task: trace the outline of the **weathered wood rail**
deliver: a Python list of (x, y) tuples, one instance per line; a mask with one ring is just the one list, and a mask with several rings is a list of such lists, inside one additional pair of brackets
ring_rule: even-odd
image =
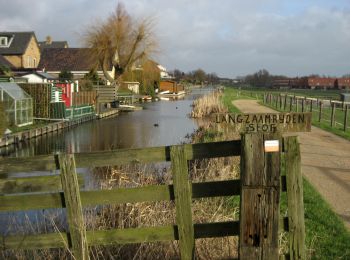
[[(202, 238), (233, 236), (240, 236), (239, 250), (241, 259), (278, 259), (278, 230), (289, 231), (289, 259), (305, 259), (304, 236), (304, 221), (302, 197), (302, 184), (299, 145), (296, 137), (279, 138), (283, 153), (264, 153), (262, 142), (270, 136), (259, 134), (246, 134), (241, 140), (189, 145), (191, 144), (139, 149), (128, 149), (98, 152), (38, 156), (29, 158), (0, 158), (0, 212), (53, 208), (67, 208), (67, 218), (70, 232), (32, 235), (13, 235), (2, 238), (2, 250), (15, 249), (67, 248), (67, 244), (76, 259), (89, 259), (88, 246), (179, 240), (181, 259), (194, 259), (195, 239)], [(174, 200), (176, 208), (176, 225), (122, 229), (90, 231), (85, 229), (83, 218), (83, 207), (97, 205)], [(79, 179), (76, 172), (76, 167), (90, 167), (138, 163), (162, 162), (171, 160), (173, 177), (173, 184), (146, 186), (134, 188), (121, 188), (109, 190), (93, 190), (85, 191), (79, 190)], [(233, 221), (197, 224), (192, 221), (191, 205), (193, 199), (220, 196), (241, 196), (241, 210), (240, 221)], [(188, 172), (188, 160), (220, 157), (241, 156), (241, 179), (195, 183), (191, 183)], [(60, 170), (60, 174), (48, 176), (14, 178), (13, 172), (48, 171)], [(288, 193), (288, 216), (280, 218), (279, 201), (280, 191)], [(285, 165), (284, 175), (280, 176), (281, 163)], [(42, 193), (18, 193), (18, 192), (42, 191)], [(55, 192), (43, 192), (52, 190)]]
[(335, 128), (337, 127), (345, 132), (350, 130), (348, 120), (349, 122), (349, 116), (350, 102), (331, 100), (320, 99), (301, 96), (281, 94), (264, 93), (263, 98), (263, 102), (281, 111), (311, 112), (318, 120), (318, 122), (323, 122), (328, 123), (330, 127)]

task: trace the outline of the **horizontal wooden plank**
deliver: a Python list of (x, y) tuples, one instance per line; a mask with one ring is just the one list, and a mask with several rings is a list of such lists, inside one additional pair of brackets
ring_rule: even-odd
[[(62, 190), (61, 181), (59, 175), (44, 176), (26, 177), (4, 179), (0, 179), (0, 194), (11, 194), (15, 193), (36, 192), (42, 192), (57, 191)], [(81, 188), (84, 184), (83, 176), (78, 174), (78, 180)]]
[[(109, 190), (83, 191), (80, 192), (83, 207), (84, 206), (88, 206), (114, 204), (153, 201), (168, 201), (174, 199), (174, 194), (173, 185), (154, 185), (150, 186), (133, 188), (124, 188)], [(0, 198), (0, 211), (13, 211), (50, 208), (61, 208), (62, 206), (63, 193), (57, 192), (58, 193), (42, 194), (26, 194), (2, 196)], [(209, 182), (201, 183), (192, 183), (192, 197), (197, 198), (223, 196), (228, 196), (239, 195), (240, 189), (239, 180), (232, 180), (228, 181)]]
[(2, 237), (2, 242), (0, 246), (1, 250), (12, 249), (18, 250), (21, 249), (37, 249), (60, 248), (64, 248), (68, 247), (68, 238), (67, 234), (62, 232), (63, 233), (54, 233), (34, 235), (18, 235)]
[[(178, 240), (178, 234), (177, 225), (173, 226), (152, 227), (134, 228), (122, 229), (87, 231), (87, 238), (89, 246), (125, 244), (164, 241)], [(2, 249), (26, 249), (49, 248), (63, 248), (67, 242), (67, 233), (52, 233), (50, 234), (24, 236), (13, 236), (3, 237), (2, 242)], [(223, 222), (199, 224), (194, 224), (194, 230), (195, 238), (205, 238), (231, 236), (235, 236), (238, 235), (239, 229), (239, 225), (238, 221), (231, 221), (229, 222)]]
[(7, 173), (16, 172), (21, 172), (44, 171), (51, 171), (56, 170), (56, 166), (53, 155), (41, 155), (33, 157), (24, 157), (16, 158), (0, 157), (0, 179), (3, 179), (9, 177)]
[[(125, 164), (135, 162), (145, 163), (154, 162), (170, 161), (170, 146), (164, 146), (162, 147), (155, 147), (135, 149), (124, 149), (105, 151), (82, 153), (76, 153), (75, 158), (77, 167), (93, 167), (115, 165)], [(55, 170), (56, 166), (54, 158), (52, 155), (47, 155), (43, 156), (28, 157), (14, 158), (0, 158), (0, 178), (5, 178), (9, 176), (5, 173), (18, 172), (22, 172)], [(197, 144), (186, 144), (185, 146), (186, 160), (231, 156), (236, 156), (240, 155), (240, 140), (233, 141), (229, 141)]]

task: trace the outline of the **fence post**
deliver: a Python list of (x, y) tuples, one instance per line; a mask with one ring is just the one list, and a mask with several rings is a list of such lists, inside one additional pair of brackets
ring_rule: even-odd
[(332, 107), (331, 114), (331, 127), (333, 127), (335, 122), (334, 123), (335, 119), (335, 108), (336, 104), (335, 103), (331, 103), (331, 109)]
[(284, 105), (284, 111), (286, 111), (287, 99), (287, 94), (285, 94)]
[(56, 163), (58, 159), (58, 164), (60, 172), (62, 187), (64, 194), (64, 200), (67, 212), (67, 219), (69, 227), (69, 235), (72, 249), (73, 257), (78, 260), (82, 260), (89, 259), (89, 254), (83, 215), (82, 206), (80, 196), (79, 185), (76, 170), (74, 155), (72, 154), (66, 154), (62, 154), (56, 155)]
[(303, 98), (302, 101), (302, 112), (304, 112), (305, 104), (305, 98)]
[(290, 97), (290, 107), (289, 111), (292, 112), (293, 104), (293, 97)]
[(185, 155), (184, 146), (172, 146), (170, 149), (171, 162), (172, 166), (173, 178), (175, 200), (176, 212), (176, 219), (178, 230), (181, 259), (194, 259), (195, 246), (194, 239), (194, 229), (192, 219), (192, 212), (191, 208), (192, 200), (192, 193), (188, 170), (187, 161)]
[(280, 109), (282, 109), (282, 95), (280, 93), (279, 97), (280, 101)]
[(345, 108), (344, 116), (344, 131), (347, 131), (347, 127), (348, 121), (347, 116), (348, 118), (348, 107), (349, 109), (348, 105), (345, 105), (345, 106), (344, 110)]
[(322, 118), (322, 101), (319, 101), (319, 117), (318, 121), (321, 122)]
[(269, 139), (280, 140), (280, 136), (275, 134), (248, 133), (242, 136), (241, 169), (241, 178), (240, 225), (239, 250), (239, 259), (279, 259), (278, 246), (279, 205), (280, 195), (280, 152), (264, 152), (264, 141)]
[(310, 106), (310, 112), (314, 111), (313, 110), (313, 99), (309, 100), (311, 101)]
[(292, 136), (290, 137), (285, 137), (284, 140), (285, 163), (285, 167), (287, 190), (288, 221), (289, 229), (289, 247), (290, 259), (306, 259), (305, 250), (305, 230), (304, 215), (303, 192), (303, 181), (301, 171), (300, 152), (298, 138), (297, 136)]
[(295, 98), (296, 102), (296, 112), (298, 112), (299, 108), (298, 110), (299, 104), (299, 99), (297, 98)]

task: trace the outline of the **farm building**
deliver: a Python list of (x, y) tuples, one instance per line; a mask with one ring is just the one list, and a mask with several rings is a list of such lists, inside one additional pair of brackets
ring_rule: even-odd
[(336, 80), (335, 78), (324, 78), (319, 77), (315, 78), (308, 78), (308, 86), (312, 89), (321, 88), (326, 89), (330, 89), (335, 88), (335, 84)]
[(180, 93), (178, 92), (184, 91), (184, 86), (176, 83), (175, 81), (167, 80), (165, 81), (160, 81), (160, 85), (159, 90), (160, 93), (165, 91), (169, 91), (169, 93)]
[(22, 126), (29, 125), (33, 123), (33, 99), (21, 88), (15, 83), (0, 82), (0, 99), (3, 103), (5, 112), (9, 123), (12, 126)]
[(338, 89), (350, 89), (350, 78), (341, 78), (337, 79), (337, 85)]

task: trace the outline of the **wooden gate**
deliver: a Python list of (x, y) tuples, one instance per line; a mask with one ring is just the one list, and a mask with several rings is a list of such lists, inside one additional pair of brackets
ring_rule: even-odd
[[(272, 136), (261, 134), (245, 134), (241, 140), (198, 144), (190, 144), (139, 149), (129, 149), (84, 153), (37, 156), (29, 158), (0, 158), (0, 212), (53, 208), (66, 208), (69, 232), (32, 235), (19, 235), (2, 237), (2, 250), (12, 249), (64, 248), (68, 246), (76, 259), (89, 259), (88, 246), (179, 240), (181, 259), (194, 259), (195, 239), (212, 237), (239, 236), (239, 255), (241, 259), (278, 259), (278, 230), (289, 231), (289, 259), (305, 259), (302, 184), (299, 145), (296, 137), (279, 138), (279, 152), (265, 152), (264, 142)], [(108, 204), (131, 203), (149, 201), (169, 201), (174, 199), (176, 207), (176, 225), (113, 230), (104, 230), (92, 231), (86, 230), (83, 219), (83, 207)], [(79, 180), (76, 173), (76, 167), (92, 167), (136, 163), (162, 162), (160, 161), (172, 161), (173, 184), (148, 186), (135, 188), (121, 188), (109, 190), (83, 191), (79, 189)], [(241, 179), (198, 183), (192, 183), (189, 177), (187, 165), (188, 160), (241, 155)], [(241, 207), (240, 221), (205, 223), (198, 224), (192, 222), (191, 204), (193, 199), (220, 196), (241, 196)], [(13, 172), (50, 171), (60, 169), (60, 174), (56, 175), (21, 178), (13, 176)], [(288, 197), (288, 216), (280, 216), (279, 204), (281, 192), (286, 192)], [(53, 187), (62, 191), (49, 192)]]

